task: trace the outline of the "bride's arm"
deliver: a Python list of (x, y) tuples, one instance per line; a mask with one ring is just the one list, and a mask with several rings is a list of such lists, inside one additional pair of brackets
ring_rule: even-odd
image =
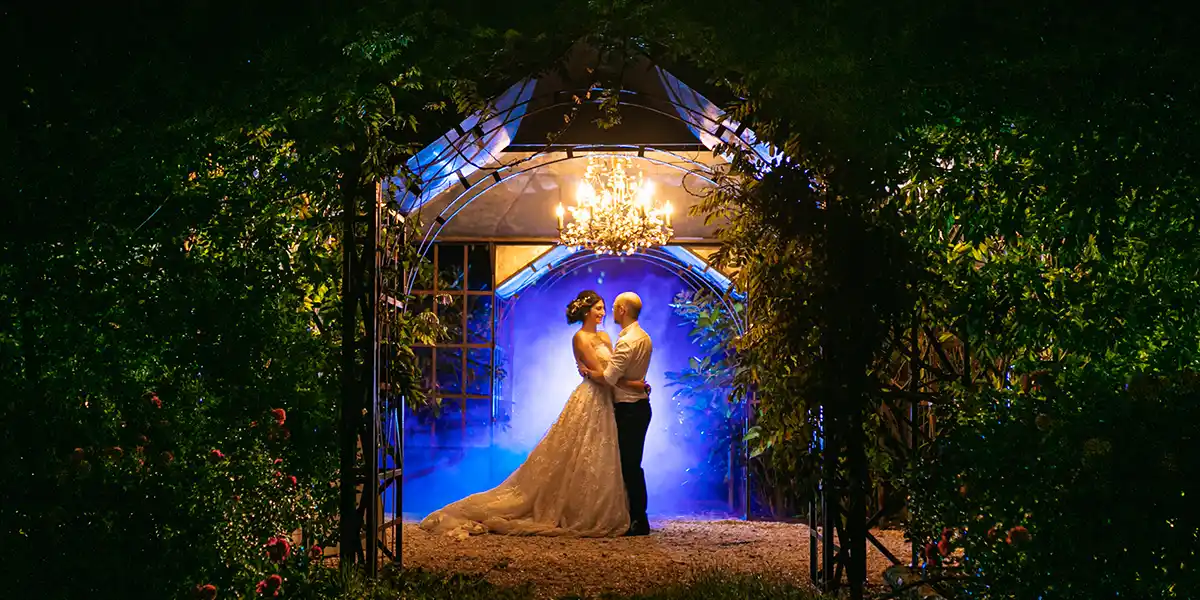
[[(580, 356), (585, 358), (579, 370), (581, 375), (598, 383), (609, 385), (604, 376), (604, 367), (595, 353), (594, 348), (590, 346), (583, 337), (583, 333), (577, 333), (574, 337), (573, 342)], [(650, 393), (650, 385), (643, 380), (632, 380), (622, 379), (611, 385), (615, 387), (620, 387), (634, 391)], [(604, 339), (608, 341), (607, 335), (603, 335)]]
[[(637, 392), (650, 392), (650, 386), (643, 380), (630, 380), (622, 378), (614, 385)], [(600, 331), (599, 335), (605, 343), (612, 347), (612, 342), (607, 332)], [(591, 377), (600, 381), (604, 382), (602, 370), (600, 369), (594, 374)]]
[(575, 334), (573, 338), (573, 345), (576, 352), (576, 356), (581, 358), (584, 368), (588, 371), (602, 371), (603, 367), (601, 362), (597, 355), (593, 346), (589, 344), (581, 330)]

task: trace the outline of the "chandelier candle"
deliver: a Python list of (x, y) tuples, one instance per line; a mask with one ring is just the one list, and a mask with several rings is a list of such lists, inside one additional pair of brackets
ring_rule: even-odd
[[(668, 202), (661, 210), (653, 207), (653, 187), (638, 174), (634, 177), (630, 158), (620, 157), (607, 160), (590, 155), (586, 172), (577, 189), (576, 206), (565, 209), (561, 203), (555, 209), (561, 244), (573, 248), (588, 248), (599, 254), (613, 254), (628, 255), (644, 249), (667, 244), (673, 236), (671, 225), (671, 207)], [(570, 223), (566, 219), (566, 211), (570, 211)]]

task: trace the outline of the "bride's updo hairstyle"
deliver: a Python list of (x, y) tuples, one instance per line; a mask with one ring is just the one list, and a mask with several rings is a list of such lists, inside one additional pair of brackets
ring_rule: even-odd
[(595, 291), (589, 290), (584, 290), (571, 302), (567, 306), (566, 313), (568, 324), (582, 323), (593, 306), (594, 306), (603, 299)]

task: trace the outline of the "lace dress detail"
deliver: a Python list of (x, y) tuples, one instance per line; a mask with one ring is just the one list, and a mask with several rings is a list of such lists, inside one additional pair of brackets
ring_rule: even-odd
[[(531, 535), (575, 537), (606, 537), (622, 535), (630, 525), (628, 502), (622, 478), (611, 388), (585, 379), (572, 393), (559, 417), (521, 466), (496, 488), (467, 497), (430, 514), (419, 525), (424, 530), (461, 538), (474, 534)], [(601, 342), (596, 345), (597, 355), (605, 365), (612, 356), (608, 346)]]

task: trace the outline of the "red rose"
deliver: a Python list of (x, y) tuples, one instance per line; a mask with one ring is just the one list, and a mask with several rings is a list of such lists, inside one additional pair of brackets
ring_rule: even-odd
[(1006, 539), (1007, 543), (1015, 546), (1030, 542), (1032, 537), (1029, 531), (1024, 526), (1016, 526), (1009, 530)]
[(948, 538), (942, 537), (938, 543), (937, 546), (938, 553), (942, 556), (948, 557), (950, 554), (950, 542)]
[(206, 584), (202, 585), (197, 585), (192, 595), (199, 600), (214, 600), (217, 596), (217, 588), (211, 584)]
[(998, 536), (999, 530), (998, 532), (999, 525), (990, 528), (987, 532), (987, 539), (994, 541)]
[(273, 464), (280, 464), (283, 462), (282, 458), (276, 458), (273, 462)]
[(273, 574), (266, 579), (259, 582), (256, 588), (257, 593), (266, 596), (274, 597), (279, 595), (278, 594), (282, 584), (282, 580), (281, 576), (277, 574)]
[(279, 426), (283, 426), (286, 421), (286, 411), (282, 408), (276, 408), (271, 410), (271, 414), (275, 417), (276, 421)]
[(249, 426), (251, 428), (256, 428), (257, 426), (257, 421), (251, 421), (251, 422)]
[(324, 556), (323, 552), (323, 548), (320, 546), (312, 546), (308, 551), (308, 556), (310, 560), (314, 561), (321, 560)]
[(157, 408), (162, 408), (162, 402), (159, 397), (155, 393), (151, 393), (148, 400), (150, 404)]
[(268, 557), (272, 562), (279, 563), (287, 559), (290, 555), (291, 549), (289, 541), (282, 537), (274, 537), (269, 540), (265, 546)]
[(297, 483), (297, 478), (294, 476), (289, 476), (286, 478), (289, 483), (291, 487), (296, 487)]
[(210, 452), (210, 459), (214, 462), (219, 462), (225, 459), (227, 457), (218, 449), (212, 449)]

